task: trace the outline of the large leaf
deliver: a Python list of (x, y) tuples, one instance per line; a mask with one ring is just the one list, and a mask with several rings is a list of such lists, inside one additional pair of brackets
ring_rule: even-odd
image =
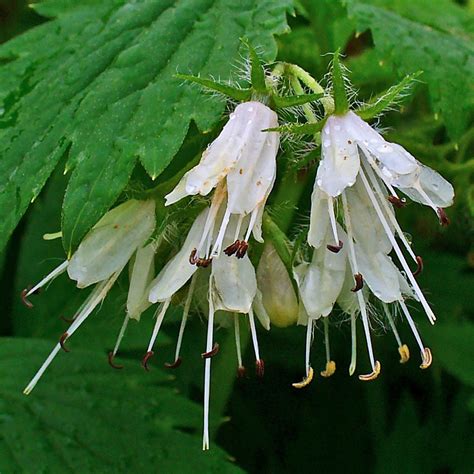
[(286, 13), (290, 7), (290, 0), (246, 0), (241, 2), (208, 0), (144, 0), (138, 1), (112, 0), (81, 3), (56, 0), (37, 7), (38, 12), (58, 17), (0, 47), (0, 106), (2, 110), (0, 126), (0, 175), (3, 183), (0, 187), (0, 207), (3, 211), (0, 227), (0, 246), (4, 244), (32, 199), (36, 197), (65, 150), (70, 146), (68, 168), (72, 173), (64, 204), (64, 244), (68, 251), (74, 248), (86, 232), (114, 202), (126, 184), (138, 158), (153, 179), (165, 169), (183, 142), (192, 119), (201, 131), (206, 131), (216, 123), (223, 110), (223, 103), (202, 95), (198, 87), (186, 87), (174, 76), (175, 72), (208, 74), (227, 79), (236, 65), (241, 37), (246, 37), (265, 52), (265, 59), (272, 60), (277, 54), (273, 35), (286, 31)]
[(456, 140), (468, 128), (474, 104), (474, 92), (472, 85), (474, 78), (474, 48), (468, 32), (472, 32), (472, 18), (466, 10), (455, 6), (446, 1), (438, 2), (427, 1), (413, 2), (406, 0), (399, 0), (390, 3), (372, 0), (346, 0), (349, 16), (353, 18), (358, 32), (370, 29), (379, 59), (388, 66), (392, 66), (401, 76), (423, 70), (422, 81), (427, 83), (433, 109), (442, 118), (451, 137)]
[(0, 458), (0, 471), (5, 472), (91, 473), (144, 472), (226, 472), (242, 472), (225, 460), (225, 454), (215, 444), (209, 453), (202, 453), (200, 436), (201, 408), (174, 392), (172, 380), (157, 371), (147, 375), (139, 370), (113, 371), (104, 366), (96, 353), (84, 351), (69, 354), (52, 366), (29, 397), (22, 394), (22, 389), (49, 351), (51, 343), (30, 339), (2, 339), (0, 346), (0, 371), (2, 382), (0, 390), (0, 438), (4, 453)]

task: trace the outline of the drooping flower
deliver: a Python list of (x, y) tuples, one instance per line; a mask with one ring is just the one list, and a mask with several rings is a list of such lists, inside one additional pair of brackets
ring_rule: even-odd
[[(422, 269), (422, 259), (415, 254), (396, 218), (394, 207), (402, 207), (406, 200), (397, 194), (396, 188), (410, 198), (434, 209), (442, 225), (449, 223), (444, 208), (452, 204), (454, 193), (452, 186), (437, 173), (419, 162), (399, 145), (388, 142), (351, 110), (341, 115), (333, 115), (328, 118), (322, 130), (322, 158), (318, 168), (312, 198), (311, 216), (308, 243), (318, 251), (323, 247), (328, 252), (338, 254), (347, 241), (346, 255), (354, 282), (352, 290), (356, 293), (357, 307), (362, 319), (373, 373), (359, 376), (363, 380), (371, 380), (380, 373), (380, 364), (374, 357), (370, 335), (370, 326), (367, 306), (369, 298), (375, 298), (394, 329), (391, 311), (401, 312), (408, 322), (419, 346), (422, 358), (422, 369), (431, 364), (431, 352), (422, 343), (405, 301), (410, 297), (420, 302), (431, 323), (436, 319), (415, 278)], [(408, 350), (395, 331), (402, 359), (407, 359)], [(389, 254), (393, 249), (402, 268), (403, 274), (395, 266)], [(412, 272), (403, 253), (402, 248), (416, 264), (416, 271)], [(371, 291), (366, 295), (362, 290), (365, 282)], [(332, 234), (332, 242), (325, 242), (328, 231)], [(339, 227), (338, 220), (344, 230)]]
[[(242, 241), (236, 238), (224, 251), (228, 255), (235, 255), (240, 258), (244, 255), (248, 247), (248, 241), (252, 233), (256, 241), (261, 241), (261, 223), (264, 206), (275, 180), (276, 174), (276, 157), (279, 146), (279, 133), (262, 131), (279, 126), (277, 114), (263, 103), (254, 101), (242, 103), (237, 106), (220, 134), (209, 146), (202, 156), (200, 163), (185, 174), (174, 190), (166, 196), (166, 205), (170, 205), (187, 196), (198, 195), (206, 196), (216, 187), (210, 209), (201, 237), (193, 253), (192, 260), (198, 266), (209, 264), (210, 259), (221, 254), (224, 238), (231, 216), (238, 216), (236, 233), (239, 233), (245, 216), (250, 215)], [(221, 215), (218, 211), (223, 203), (226, 211)]]
[[(127, 314), (117, 343), (113, 353), (109, 354), (109, 363), (115, 367), (113, 359), (129, 318), (138, 318), (147, 305), (142, 292), (140, 300), (136, 276), (139, 267), (150, 266), (154, 256), (153, 244), (146, 245), (155, 227), (155, 202), (151, 200), (146, 201), (130, 200), (106, 213), (85, 237), (70, 260), (66, 260), (30, 290), (24, 290), (22, 294), (23, 301), (31, 307), (28, 297), (58, 276), (66, 271), (71, 279), (76, 281), (79, 289), (95, 284), (94, 288), (73, 317), (72, 322), (37, 373), (23, 392), (29, 394), (52, 361), (61, 349), (68, 351), (65, 343), (104, 299), (131, 258), (136, 254), (135, 267), (132, 271), (132, 279), (127, 307)], [(149, 261), (144, 263), (144, 258)]]
[[(239, 376), (245, 375), (240, 345), (240, 327), (239, 314), (247, 314), (255, 353), (257, 375), (263, 376), (264, 363), (260, 356), (255, 323), (254, 313), (265, 328), (269, 329), (270, 322), (261, 302), (261, 295), (257, 287), (255, 271), (247, 255), (242, 255), (241, 259), (228, 259), (224, 254), (213, 258), (207, 287), (208, 321), (206, 348), (201, 355), (205, 361), (204, 378), (204, 408), (203, 449), (209, 449), (209, 418), (211, 359), (219, 352), (219, 344), (214, 341), (214, 325), (227, 322), (229, 318), (233, 320), (235, 334)], [(190, 261), (190, 253), (196, 246), (208, 221), (209, 215), (212, 211), (212, 207), (201, 212), (194, 222), (180, 251), (169, 261), (150, 286), (149, 302), (161, 304), (156, 313), (156, 321), (146, 355), (143, 360), (143, 365), (147, 369), (149, 360), (153, 353), (153, 347), (172, 297), (191, 279), (184, 307), (176, 348), (175, 361), (165, 365), (170, 368), (178, 367), (181, 363), (180, 350), (195, 288), (198, 266)], [(223, 244), (228, 245), (242, 237), (242, 225), (238, 216), (232, 216), (223, 238)]]

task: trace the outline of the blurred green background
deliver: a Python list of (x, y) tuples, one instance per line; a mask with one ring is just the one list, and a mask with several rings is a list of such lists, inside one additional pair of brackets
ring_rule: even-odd
[[(474, 136), (472, 126), (456, 140), (451, 140), (444, 124), (434, 115), (423, 76), (414, 96), (405, 101), (401, 114), (391, 112), (382, 120), (390, 138), (406, 146), (422, 161), (443, 173), (456, 186), (457, 202), (449, 212), (452, 225), (442, 230), (429, 210), (411, 203), (400, 215), (402, 227), (412, 235), (418, 253), (424, 257), (425, 270), (419, 279), (439, 319), (431, 328), (420, 312), (415, 315), (427, 345), (432, 349), (434, 361), (430, 370), (420, 371), (412, 335), (404, 324), (399, 329), (414, 355), (408, 364), (400, 366), (394, 336), (375, 327), (377, 357), (382, 363), (382, 375), (375, 382), (363, 383), (347, 374), (350, 357), (350, 328), (335, 317), (331, 329), (331, 351), (339, 369), (329, 380), (318, 377), (305, 390), (295, 391), (290, 384), (301, 379), (304, 353), (304, 327), (260, 331), (261, 351), (266, 363), (265, 379), (236, 379), (233, 334), (221, 329), (215, 334), (223, 349), (213, 364), (212, 409), (214, 417), (214, 454), (199, 453), (202, 391), (200, 348), (204, 347), (204, 323), (194, 317), (185, 336), (182, 367), (171, 376), (157, 369), (148, 374), (147, 383), (138, 366), (153, 323), (147, 312), (140, 325), (133, 325), (124, 345), (124, 373), (80, 382), (83, 373), (89, 374), (106, 361), (106, 353), (113, 345), (124, 310), (126, 280), (113, 291), (94, 320), (87, 323), (72, 344), (74, 352), (57, 360), (54, 369), (38, 390), (45, 404), (37, 410), (58, 410), (65, 426), (50, 426), (33, 406), (5, 397), (0, 404), (20, 403), (14, 429), (2, 434), (7, 451), (0, 450), (0, 465), (7, 466), (2, 472), (35, 472), (36, 449), (44, 442), (36, 439), (31, 425), (38, 425), (52, 451), (57, 459), (40, 472), (79, 472), (219, 472), (284, 473), (302, 472), (343, 473), (474, 473), (474, 243), (472, 166), (461, 167), (473, 159)], [(59, 169), (21, 222), (4, 253), (1, 292), (3, 315), (0, 324), (2, 337), (55, 339), (65, 328), (57, 316), (70, 313), (84, 297), (65, 279), (56, 281), (38, 300), (33, 312), (19, 305), (19, 291), (49, 271), (64, 254), (59, 242), (42, 242), (41, 234), (59, 229), (61, 200), (67, 182)], [(279, 58), (301, 65), (318, 78), (327, 73), (328, 53), (343, 45), (352, 81), (363, 99), (397, 82), (400, 76), (391, 66), (391, 55), (384, 60), (374, 50), (374, 39), (370, 31), (355, 36), (353, 22), (345, 17), (339, 4), (329, 1), (300, 2), (297, 16), (289, 20), (291, 32), (278, 38)], [(370, 1), (437, 30), (472, 38), (472, 3), (434, 0), (430, 2)], [(14, 387), (21, 389), (48, 351), (49, 344), (24, 341), (24, 350), (17, 353), (4, 343), (0, 374)], [(0, 1), (0, 38), (2, 42), (44, 21), (21, 1)], [(294, 177), (295, 186), (305, 186), (298, 212), (288, 208), (274, 214), (277, 222), (290, 222), (289, 233), (294, 238), (309, 209), (309, 195), (314, 170), (300, 170)], [(160, 362), (172, 360), (179, 319), (179, 314), (167, 319), (164, 332), (158, 340)], [(63, 445), (78, 436), (89, 441), (95, 464), (82, 464)], [(197, 403), (193, 406), (162, 398), (150, 402), (161, 384)], [(313, 348), (313, 368), (322, 370), (325, 362), (322, 331), (317, 331)], [(116, 424), (112, 439), (103, 440), (90, 410)], [(95, 380), (101, 395), (93, 407), (84, 407), (76, 394), (94, 392), (91, 380)], [(127, 456), (139, 456), (142, 431), (147, 443), (142, 466)], [(104, 360), (92, 360), (81, 348), (102, 350)], [(359, 345), (360, 371), (368, 368), (362, 339)], [(107, 405), (110, 390), (120, 392), (123, 400)], [(159, 453), (160, 466), (151, 464), (153, 445)], [(123, 457), (123, 463), (109, 467), (109, 456)], [(245, 359), (252, 368), (252, 350), (248, 345)], [(79, 417), (68, 419), (66, 413), (78, 409)], [(2, 414), (0, 421), (6, 427), (11, 415)], [(30, 429), (33, 443), (23, 442)], [(12, 451), (15, 440), (22, 449)], [(55, 436), (44, 434), (53, 429)]]

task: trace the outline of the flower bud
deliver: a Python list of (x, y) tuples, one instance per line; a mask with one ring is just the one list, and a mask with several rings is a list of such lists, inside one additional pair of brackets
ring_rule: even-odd
[(83, 288), (106, 279), (124, 267), (138, 247), (144, 244), (151, 235), (155, 227), (155, 202), (151, 200), (146, 201), (130, 200), (106, 213), (85, 237), (72, 257), (68, 266), (68, 273), (70, 278), (77, 281), (77, 287)]
[(258, 287), (262, 294), (262, 299), (263, 305), (270, 318), (271, 323), (278, 327), (286, 327), (296, 323), (298, 316), (298, 301), (291, 280), (283, 263), (275, 249), (271, 243), (267, 242), (264, 247), (263, 253), (260, 260), (257, 271), (257, 279)]

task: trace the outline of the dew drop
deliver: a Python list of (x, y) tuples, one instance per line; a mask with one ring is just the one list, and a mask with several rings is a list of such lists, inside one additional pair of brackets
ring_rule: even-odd
[(335, 131), (339, 131), (341, 130), (341, 126), (339, 125), (334, 125), (334, 129)]
[(249, 107), (248, 110), (248, 112), (253, 112), (254, 108), (253, 107)]
[(331, 143), (331, 141), (327, 139), (326, 138), (323, 142), (323, 146), (326, 148), (330, 147)]

